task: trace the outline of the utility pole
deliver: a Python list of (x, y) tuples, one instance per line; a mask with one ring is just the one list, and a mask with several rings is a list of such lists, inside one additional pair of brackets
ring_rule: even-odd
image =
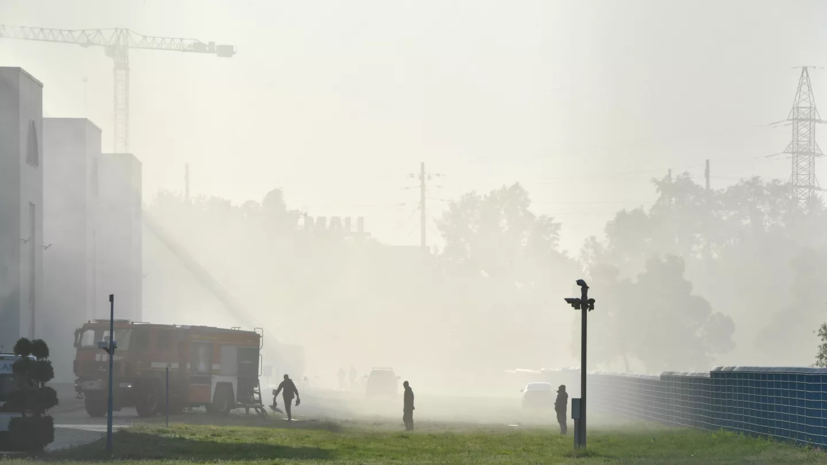
[[(710, 164), (709, 159), (705, 159), (705, 199), (707, 219), (711, 218), (710, 199)], [(707, 221), (705, 225), (706, 234), (705, 243), (706, 262), (708, 266), (711, 258), (711, 252), (709, 232), (709, 221)]]
[(709, 159), (705, 159), (705, 190), (708, 192), (710, 188), (710, 164)]
[(594, 310), (595, 299), (588, 297), (588, 286), (584, 280), (580, 279), (575, 282), (581, 289), (581, 298), (565, 298), (564, 300), (575, 309), (581, 311), (581, 398), (579, 402), (579, 424), (575, 426), (576, 441), (575, 446), (581, 448), (586, 448), (586, 402), (587, 398), (586, 394), (587, 386), (587, 312)]
[(188, 205), (190, 201), (190, 181), (189, 168), (189, 164), (185, 164), (185, 201)]
[(426, 207), (426, 193), (425, 170), (425, 166), (424, 162), (421, 162), (420, 169), (420, 202), (421, 244), (421, 248), (425, 251), (427, 247), (426, 242), (426, 228), (427, 224)]
[[(431, 179), (433, 177), (441, 177), (445, 175), (437, 173), (429, 173), (425, 171), (425, 163), (421, 161), (419, 173), (408, 173), (406, 177), (419, 180), (419, 186), (407, 186), (402, 189), (419, 189), (420, 193), (419, 210), (420, 208), (420, 245), (423, 250), (427, 252), (427, 240), (426, 236), (427, 224), (427, 211), (426, 207), (427, 193), (427, 184)], [(437, 185), (436, 188), (441, 188), (442, 186)]]

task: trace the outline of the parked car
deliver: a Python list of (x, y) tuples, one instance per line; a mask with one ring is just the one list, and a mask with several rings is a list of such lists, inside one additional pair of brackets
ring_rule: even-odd
[(553, 410), (556, 397), (556, 392), (551, 383), (543, 382), (531, 382), (526, 385), (522, 391), (522, 406), (524, 409), (537, 410)]
[(373, 368), (367, 378), (366, 387), (366, 395), (368, 398), (389, 397), (394, 397), (398, 395), (399, 387), (399, 379), (392, 368)]

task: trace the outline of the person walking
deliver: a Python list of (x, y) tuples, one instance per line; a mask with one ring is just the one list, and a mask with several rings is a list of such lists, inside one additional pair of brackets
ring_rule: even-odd
[(296, 399), (296, 406), (299, 406), (301, 402), (299, 392), (292, 380), (285, 373), (284, 380), (279, 385), (277, 389), (273, 394), (273, 406), (277, 408), (277, 404), (276, 400), (279, 392), (283, 392), (283, 400), (285, 404), (285, 411), (288, 416), (288, 421), (292, 421), (291, 406), (294, 396)]
[(408, 381), (404, 381), (403, 385), (405, 390), (404, 393), (403, 416), (403, 420), (405, 427), (407, 431), (413, 431), (414, 429), (413, 411), (415, 410), (414, 403), (414, 394), (410, 386)]
[(563, 435), (567, 434), (567, 408), (568, 396), (565, 385), (560, 385), (557, 392), (558, 394), (555, 403), (555, 410), (557, 415), (557, 419), (560, 426), (561, 432)]

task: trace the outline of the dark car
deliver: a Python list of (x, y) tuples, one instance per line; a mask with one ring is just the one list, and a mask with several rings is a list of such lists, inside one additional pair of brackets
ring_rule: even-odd
[(556, 397), (556, 392), (551, 383), (543, 382), (532, 382), (527, 384), (525, 388), (521, 392), (523, 393), (522, 400), (522, 406), (524, 409), (539, 410), (553, 410)]

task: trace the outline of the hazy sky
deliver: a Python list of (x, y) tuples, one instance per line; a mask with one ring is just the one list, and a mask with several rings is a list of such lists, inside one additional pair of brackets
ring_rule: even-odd
[[(131, 150), (144, 162), (144, 193), (147, 200), (159, 189), (183, 190), (184, 163), (191, 163), (193, 193), (228, 197), (235, 201), (260, 200), (269, 189), (283, 186), (289, 204), (315, 215), (365, 216), (368, 229), (381, 240), (395, 244), (418, 244), (417, 193), (414, 180), (404, 178), (424, 161), (430, 172), (442, 173), (429, 193), (429, 217), (436, 217), (447, 199), (473, 189), (486, 190), (519, 180), (529, 188), (538, 212), (553, 215), (563, 222), (563, 246), (575, 252), (587, 235), (601, 234), (603, 225), (619, 208), (650, 204), (654, 197), (648, 178), (687, 170), (702, 181), (704, 159), (711, 159), (713, 187), (722, 187), (745, 175), (788, 178), (789, 160), (763, 158), (786, 148), (791, 129), (767, 126), (787, 117), (799, 74), (792, 66), (825, 64), (827, 45), (818, 27), (827, 21), (827, 3), (812, 1), (632, 1), (352, 0), (346, 1), (206, 0), (0, 0), (0, 24), (74, 29), (125, 27), (147, 35), (185, 37), (237, 45), (239, 54), (230, 59), (157, 51), (134, 51), (131, 55)], [(100, 49), (0, 39), (0, 66), (21, 66), (43, 81), (45, 116), (88, 117), (104, 129), (104, 149), (112, 150), (112, 63)], [(827, 106), (827, 70), (812, 73), (818, 103)], [(821, 162), (819, 177), (827, 184), (827, 175)]]

